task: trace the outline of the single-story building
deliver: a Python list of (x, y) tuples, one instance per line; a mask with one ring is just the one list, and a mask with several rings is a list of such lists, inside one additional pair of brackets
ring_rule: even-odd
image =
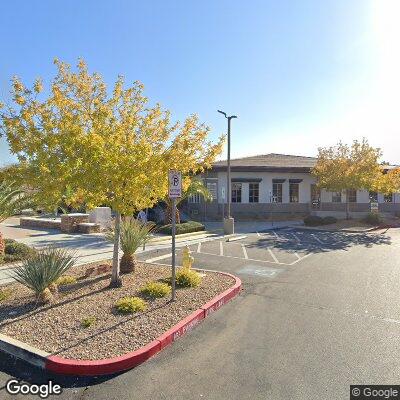
[[(316, 164), (317, 158), (310, 157), (276, 154), (267, 154), (235, 159), (231, 160), (231, 213), (234, 218), (240, 219), (257, 218), (264, 219), (277, 215), (288, 216), (313, 214), (323, 216), (332, 215), (340, 218), (345, 216), (346, 208), (346, 194), (339, 192), (330, 192), (317, 189), (315, 178), (311, 174), (311, 169)], [(227, 161), (218, 161), (213, 164), (212, 168), (201, 176), (214, 198), (212, 202), (206, 202), (198, 195), (190, 197), (185, 206), (185, 211), (191, 218), (201, 220), (212, 220), (221, 219), (226, 210), (227, 196)], [(354, 217), (362, 217), (371, 210), (371, 203), (378, 203), (379, 211), (383, 213), (400, 214), (400, 193), (386, 195), (360, 190), (354, 190), (349, 193), (349, 204), (350, 214)], [(393, 166), (383, 166), (386, 170), (397, 167)]]

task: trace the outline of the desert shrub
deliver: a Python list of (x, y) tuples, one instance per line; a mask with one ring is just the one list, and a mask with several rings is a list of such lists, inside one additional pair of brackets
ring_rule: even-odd
[(171, 288), (168, 284), (160, 282), (149, 282), (142, 288), (140, 292), (145, 296), (153, 298), (161, 298), (166, 296), (170, 294), (171, 292)]
[(303, 219), (304, 223), (307, 226), (316, 226), (323, 225), (323, 218), (318, 216), (310, 215), (309, 215)]
[(4, 262), (8, 262), (19, 261), (27, 258), (32, 255), (36, 254), (36, 250), (24, 244), (11, 239), (5, 239), (4, 258)]
[(88, 328), (95, 324), (96, 322), (96, 318), (94, 317), (87, 317), (83, 319), (82, 318), (81, 325), (84, 328)]
[(75, 264), (75, 259), (73, 255), (66, 250), (49, 247), (40, 251), (36, 254), (23, 261), (22, 265), (14, 269), (9, 275), (16, 280), (16, 281), (33, 290), (37, 296), (39, 300), (44, 302), (51, 299), (51, 295), (48, 290), (49, 286), (53, 285), (57, 280), (59, 278)]
[(9, 290), (0, 290), (0, 302), (6, 300), (10, 297), (11, 293), (11, 291)]
[(337, 222), (337, 219), (335, 217), (331, 216), (328, 216), (323, 218), (323, 224), (326, 225), (333, 224)]
[(370, 212), (363, 218), (363, 222), (364, 222), (370, 225), (379, 225), (383, 220), (382, 216), (378, 213), (374, 212)]
[(116, 302), (115, 307), (120, 313), (134, 313), (138, 312), (143, 311), (146, 309), (146, 303), (144, 300), (137, 297), (125, 297), (120, 299)]
[(74, 276), (69, 275), (65, 275), (58, 278), (55, 283), (59, 286), (67, 285), (72, 284), (77, 282), (77, 278)]
[[(193, 221), (187, 221), (189, 222), (179, 223), (181, 224), (176, 224), (176, 233), (177, 235), (187, 233), (196, 232), (205, 230), (205, 226), (199, 222)], [(158, 229), (158, 232), (170, 235), (172, 234), (172, 226), (170, 223), (169, 225), (165, 225)]]
[(201, 282), (201, 276), (195, 271), (189, 269), (185, 269), (181, 268), (176, 274), (176, 285), (180, 287), (197, 287)]

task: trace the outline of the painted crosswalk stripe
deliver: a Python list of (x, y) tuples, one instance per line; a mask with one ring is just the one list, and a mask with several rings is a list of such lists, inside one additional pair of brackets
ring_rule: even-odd
[(245, 260), (246, 259), (248, 259), (248, 256), (246, 248), (244, 244), (241, 245), (243, 252)]
[(223, 245), (222, 241), (218, 242), (220, 243), (220, 255), (223, 256)]
[(267, 248), (269, 253), (273, 259), (276, 263), (279, 263), (278, 259), (276, 257), (272, 251), (270, 247)]
[(145, 262), (151, 263), (154, 262), (168, 258), (172, 256), (172, 253), (170, 253), (160, 256), (152, 258), (146, 260)]

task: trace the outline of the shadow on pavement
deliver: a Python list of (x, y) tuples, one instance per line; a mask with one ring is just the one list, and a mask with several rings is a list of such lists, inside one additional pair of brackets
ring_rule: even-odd
[(384, 234), (352, 233), (352, 234), (341, 232), (327, 232), (315, 231), (312, 233), (296, 230), (286, 232), (277, 230), (277, 237), (273, 236), (264, 237), (260, 238), (255, 242), (251, 244), (247, 244), (247, 247), (254, 248), (264, 248), (268, 246), (288, 251), (307, 251), (311, 250), (315, 253), (327, 252), (337, 250), (347, 250), (355, 246), (363, 246), (369, 248), (378, 245), (392, 245), (391, 238)]

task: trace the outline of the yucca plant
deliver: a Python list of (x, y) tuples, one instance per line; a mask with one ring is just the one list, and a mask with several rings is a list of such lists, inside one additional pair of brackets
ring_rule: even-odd
[[(13, 182), (8, 182), (4, 181), (0, 183), (0, 223), (20, 210), (27, 202), (27, 197), (21, 189)], [(4, 256), (5, 248), (5, 244), (3, 236), (0, 231), (0, 261)]]
[[(132, 217), (126, 217), (122, 219), (120, 227), (120, 247), (123, 252), (120, 264), (120, 269), (121, 273), (135, 272), (135, 267), (137, 262), (134, 255), (137, 249), (144, 244), (147, 243), (155, 226), (155, 223), (148, 223), (144, 224)], [(105, 234), (107, 239), (112, 242), (114, 241), (114, 231), (110, 231)]]
[(50, 288), (54, 289), (57, 279), (58, 279), (75, 264), (76, 260), (73, 254), (72, 254), (67, 250), (50, 247), (39, 251), (36, 255), (30, 257), (23, 262), (22, 265), (14, 269), (10, 275), (18, 282), (34, 291), (37, 297), (38, 302), (43, 303), (47, 303), (52, 299), (53, 295)]

